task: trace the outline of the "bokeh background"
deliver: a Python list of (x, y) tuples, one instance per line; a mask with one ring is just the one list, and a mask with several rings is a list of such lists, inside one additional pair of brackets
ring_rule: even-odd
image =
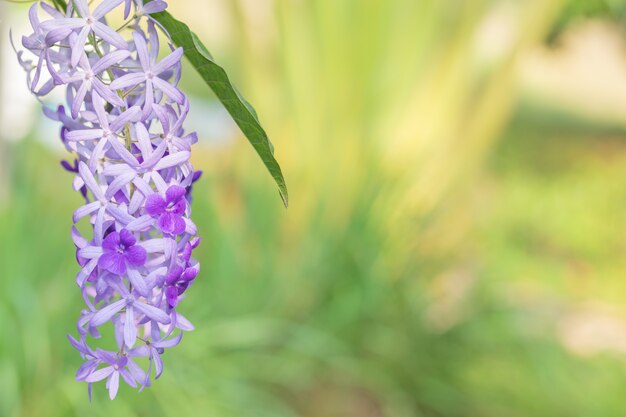
[(66, 156), (58, 142), (58, 127), (42, 118), (38, 103), (30, 96), (8, 40), (9, 27), (17, 38), (27, 31), (26, 6), (0, 1), (0, 417), (72, 416), (357, 417), (578, 417), (626, 416), (626, 56), (625, 3), (615, 0), (171, 0), (171, 11), (196, 31), (254, 106), (274, 143), (290, 189), (291, 206), (285, 211), (273, 183), (252, 149), (192, 69), (187, 67), (183, 85), (194, 101), (189, 127), (201, 133), (193, 161), (206, 174), (195, 189), (194, 217), (204, 241), (199, 250), (203, 271), (180, 309), (198, 328), (165, 356), (166, 373), (151, 389), (138, 393), (124, 386), (114, 402), (109, 401), (103, 385), (96, 385), (93, 403), (88, 402), (85, 385), (73, 380), (81, 360), (66, 340), (83, 305), (74, 280), (77, 269), (70, 237), (71, 213), (81, 202), (57, 161)]

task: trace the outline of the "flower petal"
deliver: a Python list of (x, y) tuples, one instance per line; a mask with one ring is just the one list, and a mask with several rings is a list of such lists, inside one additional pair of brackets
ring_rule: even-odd
[(156, 77), (151, 81), (154, 83), (155, 87), (159, 89), (167, 95), (171, 99), (177, 103), (182, 104), (185, 98), (182, 92), (172, 85), (166, 81), (165, 81), (160, 78)]
[(177, 185), (171, 185), (166, 192), (166, 199), (167, 203), (175, 203), (185, 196), (186, 192), (185, 188)]
[(103, 269), (107, 270), (112, 273), (116, 275), (121, 276), (126, 273), (126, 266), (125, 259), (123, 255), (117, 252), (107, 252), (102, 255), (98, 260), (98, 266)]
[(134, 315), (134, 309), (128, 308), (126, 311), (124, 326), (124, 341), (126, 345), (129, 349), (133, 347), (135, 343), (137, 335), (137, 328), (135, 324)]
[[(76, 67), (84, 53), (85, 44), (87, 39), (87, 37), (91, 30), (90, 26), (84, 26), (79, 33), (77, 37), (74, 37), (73, 44), (71, 40), (71, 63), (72, 67)], [(69, 38), (72, 40), (72, 37)]]
[(111, 400), (115, 399), (116, 396), (119, 388), (119, 372), (113, 372), (110, 377), (109, 383), (108, 386), (109, 392), (109, 396)]
[(114, 368), (112, 366), (108, 366), (108, 367), (103, 368), (94, 372), (90, 375), (85, 378), (85, 381), (90, 382), (97, 382), (102, 380), (106, 378), (114, 372)]
[(144, 82), (146, 78), (144, 73), (131, 73), (122, 76), (114, 80), (110, 85), (110, 89), (115, 90), (119, 89), (123, 89), (135, 86)]
[(150, 70), (150, 60), (149, 56), (146, 42), (143, 36), (136, 32), (132, 32), (133, 39), (136, 46), (137, 56), (144, 71)]
[(102, 39), (120, 49), (127, 49), (128, 46), (124, 38), (108, 26), (100, 22), (95, 22), (92, 27), (94, 32)]
[(149, 318), (158, 322), (165, 324), (169, 324), (171, 320), (167, 314), (162, 310), (156, 307), (147, 304), (142, 302), (135, 302), (132, 306), (139, 311), (144, 314)]
[(126, 271), (130, 282), (137, 291), (142, 295), (147, 296), (149, 290), (143, 277), (137, 270), (130, 268)]
[(190, 156), (190, 152), (186, 151), (181, 151), (167, 156), (162, 159), (155, 165), (154, 170), (159, 170), (172, 167), (183, 163), (189, 160)]
[(147, 257), (147, 253), (145, 249), (139, 245), (135, 245), (127, 249), (125, 253), (126, 259), (129, 264), (133, 266), (142, 266), (145, 264)]
[(116, 314), (124, 308), (127, 304), (126, 299), (121, 299), (104, 307), (96, 312), (91, 319), (90, 322), (91, 325), (96, 327), (100, 326), (112, 318)]
[(164, 213), (166, 206), (167, 208), (167, 203), (164, 198), (159, 195), (155, 193), (148, 196), (144, 206), (147, 214), (154, 217), (158, 216)]
[(169, 55), (163, 59), (152, 68), (153, 74), (158, 75), (180, 62), (184, 52), (183, 48), (178, 48)]
[(88, 129), (84, 130), (76, 130), (67, 132), (65, 136), (66, 140), (71, 142), (78, 141), (86, 141), (98, 139), (102, 137), (103, 133), (102, 129)]

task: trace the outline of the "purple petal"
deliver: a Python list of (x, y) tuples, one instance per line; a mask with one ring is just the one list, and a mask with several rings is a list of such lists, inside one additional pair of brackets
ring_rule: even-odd
[(176, 265), (169, 271), (165, 279), (166, 284), (171, 286), (175, 284), (175, 283), (180, 277), (183, 271), (182, 267)]
[(136, 122), (140, 119), (141, 109), (139, 106), (133, 106), (124, 112), (115, 119), (111, 124), (111, 130), (116, 132), (121, 130), (127, 123), (132, 122)]
[(184, 219), (180, 216), (173, 214), (173, 220), (174, 222), (173, 227), (171, 232), (175, 235), (179, 235), (185, 232), (186, 228), (186, 223)]
[(146, 251), (148, 253), (157, 253), (161, 252), (162, 253), (165, 249), (164, 239), (160, 238), (154, 238), (156, 239), (152, 239), (145, 241), (140, 242), (139, 245), (143, 247)]
[[(158, 55), (160, 47), (159, 39), (154, 22), (150, 19), (148, 19), (148, 37), (150, 45), (150, 56), (151, 62), (156, 62), (158, 58)], [(158, 4), (160, 1), (152, 1), (148, 7), (154, 4)], [(144, 12), (146, 7), (143, 7)]]
[(198, 270), (194, 268), (187, 268), (183, 273), (180, 278), (185, 281), (191, 281), (195, 279), (198, 273)]
[(182, 330), (187, 331), (193, 331), (195, 328), (191, 322), (185, 317), (181, 314), (175, 311), (174, 316), (175, 322), (177, 327)]
[(40, 23), (39, 24), (38, 13), (38, 3), (34, 3), (29, 9), (28, 16), (29, 16), (29, 20), (33, 29), (37, 29)]
[[(84, 26), (81, 30), (71, 46), (72, 49), (71, 54), (71, 63), (72, 67), (76, 67), (81, 58), (84, 54), (85, 43), (88, 35), (92, 29), (88, 26)], [(72, 39), (70, 36), (70, 40)]]
[[(144, 380), (146, 375), (142, 368), (137, 365), (133, 360), (129, 359), (127, 365), (128, 369), (130, 372), (133, 378), (137, 381), (142, 381)], [(142, 348), (144, 347), (143, 345)]]
[(168, 204), (177, 202), (182, 199), (185, 195), (186, 191), (185, 188), (177, 185), (173, 185), (168, 188), (166, 192), (166, 201)]
[(176, 337), (166, 340), (157, 341), (152, 343), (152, 347), (153, 346), (157, 348), (171, 348), (177, 346), (180, 342), (183, 336), (183, 332), (180, 332)]
[(84, 379), (88, 382), (97, 382), (102, 380), (106, 378), (114, 372), (114, 368), (112, 366), (108, 366), (108, 367), (103, 368), (94, 372), (90, 375)]
[(145, 264), (147, 257), (147, 253), (145, 249), (140, 246), (136, 245), (126, 249), (125, 254), (126, 259), (129, 264), (133, 266), (142, 266)]
[(142, 8), (142, 15), (157, 13), (163, 11), (167, 8), (167, 3), (163, 1), (157, 0), (153, 1), (152, 1), (146, 5)]
[(155, 165), (154, 170), (159, 170), (172, 167), (183, 163), (189, 160), (190, 156), (190, 152), (186, 151), (177, 152), (169, 155), (165, 157)]
[(127, 49), (128, 46), (124, 38), (108, 26), (100, 22), (95, 22), (92, 27), (94, 32), (102, 39), (120, 49)]
[(132, 246), (136, 244), (136, 239), (135, 237), (132, 233), (125, 229), (121, 229), (119, 233), (120, 237), (120, 243), (126, 247), (127, 249)]
[(132, 348), (135, 343), (137, 335), (137, 328), (135, 324), (134, 317), (134, 309), (129, 307), (126, 311), (124, 326), (124, 341), (126, 345), (129, 349)]
[(103, 132), (101, 129), (88, 129), (86, 130), (78, 130), (70, 131), (66, 133), (65, 137), (67, 141), (86, 141), (98, 139), (102, 138)]
[(143, 108), (142, 116), (143, 120), (148, 119), (152, 112), (152, 107), (154, 103), (154, 97), (153, 84), (151, 80), (147, 79), (145, 86), (145, 100)]
[(108, 141), (119, 156), (122, 159), (130, 166), (138, 166), (139, 164), (136, 158), (127, 150), (125, 146), (121, 144), (117, 137), (113, 136), (109, 136)]
[(90, 82), (84, 81), (80, 86), (72, 103), (71, 112), (73, 118), (76, 119), (84, 101), (87, 91), (90, 87)]
[(86, 216), (89, 215), (99, 209), (100, 205), (100, 202), (96, 201), (83, 206), (82, 206), (75, 211), (73, 215), (73, 222), (76, 223), (81, 219)]
[(60, 27), (50, 30), (47, 34), (45, 40), (48, 46), (52, 45), (68, 37), (72, 31), (71, 28), (65, 27)]
[(101, 247), (92, 246), (88, 246), (84, 248), (83, 248), (78, 251), (79, 256), (80, 256), (87, 259), (91, 259), (95, 258), (99, 256), (103, 253), (103, 251)]
[(45, 31), (49, 31), (60, 28), (77, 29), (85, 26), (85, 20), (80, 18), (63, 18), (59, 19), (55, 19), (49, 20), (42, 22), (41, 27)]
[(176, 307), (178, 303), (178, 292), (176, 288), (176, 287), (171, 286), (166, 288), (166, 299), (168, 303), (171, 307)]
[(79, 173), (85, 184), (94, 195), (95, 198), (99, 200), (104, 200), (104, 195), (101, 188), (96, 181), (88, 167), (84, 162), (80, 161), (79, 164)]
[(102, 246), (105, 249), (109, 251), (116, 251), (118, 248), (120, 244), (120, 237), (119, 233), (115, 232), (111, 232), (104, 240)]
[(158, 63), (152, 68), (152, 72), (156, 75), (158, 75), (177, 64), (180, 63), (182, 57), (184, 52), (183, 48), (178, 48)]
[(158, 322), (165, 324), (169, 324), (170, 320), (169, 316), (162, 310), (153, 306), (140, 302), (135, 302), (133, 305), (137, 310), (144, 314), (149, 318)]
[(127, 272), (129, 280), (135, 289), (142, 295), (147, 296), (149, 291), (149, 289), (143, 277), (137, 270), (133, 269), (128, 269)]
[(92, 67), (92, 71), (97, 75), (111, 66), (120, 62), (129, 56), (130, 56), (130, 52), (126, 50), (117, 50), (106, 55), (97, 61)]
[(123, 368), (121, 369), (120, 370), (120, 374), (126, 383), (130, 386), (134, 388), (138, 387), (136, 382), (129, 371)]
[(98, 348), (96, 351), (96, 356), (101, 359), (101, 360), (110, 364), (115, 364), (117, 361), (116, 354), (113, 352), (103, 350)]
[(111, 90), (123, 89), (133, 87), (144, 82), (146, 78), (144, 73), (131, 73), (122, 76), (122, 77), (115, 79), (110, 85)]
[(116, 275), (121, 276), (126, 273), (126, 264), (125, 259), (123, 255), (117, 252), (107, 252), (102, 255), (98, 260), (98, 266)]
[(175, 87), (166, 81), (162, 80), (161, 78), (155, 77), (152, 81), (156, 87), (166, 94), (170, 98), (176, 102), (182, 104), (185, 98), (183, 94)]
[(136, 46), (137, 54), (139, 60), (143, 69), (147, 72), (150, 68), (150, 60), (145, 39), (144, 40), (143, 36), (136, 32), (133, 32), (133, 39)]
[(149, 167), (153, 167), (163, 156), (166, 150), (168, 145), (166, 141), (162, 141), (155, 150), (151, 153), (149, 157), (145, 159), (142, 165), (145, 168)]
[(160, 215), (157, 223), (160, 229), (165, 233), (173, 233), (173, 232), (175, 225), (175, 219), (174, 221), (175, 215), (171, 214), (173, 213), (166, 212)]
[(115, 178), (110, 184), (107, 189), (105, 195), (105, 199), (109, 200), (120, 190), (131, 182), (135, 178), (136, 174), (133, 172), (129, 172)]
[(125, 226), (127, 229), (133, 231), (142, 231), (146, 230), (151, 227), (155, 220), (149, 215), (144, 215), (134, 220)]
[(92, 81), (93, 88), (101, 98), (112, 104), (116, 106), (121, 107), (125, 106), (124, 102), (117, 94), (112, 91), (104, 84), (98, 79), (94, 78)]
[(170, 210), (172, 213), (178, 216), (182, 216), (185, 212), (187, 206), (186, 199), (182, 198), (174, 204), (174, 205)]
[(76, 279), (77, 284), (81, 287), (83, 287), (85, 283), (89, 278), (94, 271), (97, 265), (98, 259), (94, 258), (87, 263), (78, 273)]
[(90, 15), (90, 12), (86, 0), (72, 0), (73, 5), (74, 7), (78, 12), (82, 18), (85, 18)]
[(161, 375), (163, 371), (163, 364), (162, 359), (158, 353), (153, 350), (153, 358), (155, 366), (155, 379), (158, 379)]
[(77, 371), (75, 377), (77, 381), (84, 381), (88, 376), (93, 374), (99, 363), (95, 360), (89, 360), (81, 365)]
[(126, 20), (130, 14), (131, 8), (133, 1), (134, 0), (124, 0), (125, 4), (124, 11), (124, 19)]
[(109, 396), (111, 400), (115, 399), (116, 396), (119, 388), (119, 372), (113, 372), (110, 377), (110, 379), (108, 385), (109, 392)]
[(96, 312), (91, 319), (90, 322), (91, 325), (97, 327), (103, 324), (111, 319), (111, 318), (125, 307), (127, 302), (124, 298), (115, 302), (104, 307)]
[(144, 206), (147, 214), (154, 217), (158, 216), (164, 212), (167, 206), (167, 202), (159, 195), (155, 193), (148, 196)]
[(113, 205), (107, 205), (106, 209), (109, 214), (119, 221), (126, 224), (133, 220), (133, 217), (130, 215), (125, 211)]
[(135, 126), (136, 131), (136, 135), (138, 142), (138, 146), (145, 161), (151, 154), (153, 150), (152, 144), (150, 140), (150, 136), (148, 131), (143, 123), (137, 123)]

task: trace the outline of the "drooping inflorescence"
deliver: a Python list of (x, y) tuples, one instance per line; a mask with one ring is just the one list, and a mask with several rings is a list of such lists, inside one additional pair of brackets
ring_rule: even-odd
[[(19, 62), (27, 70), (29, 89), (40, 98), (59, 88), (64, 88), (67, 107), (43, 108), (46, 115), (62, 124), (61, 141), (76, 158), (72, 164), (62, 160), (62, 165), (76, 176), (72, 185), (86, 200), (73, 214), (72, 238), (77, 249), (76, 258), (81, 268), (76, 279), (86, 305), (78, 321), (78, 337), (67, 336), (85, 361), (76, 374), (76, 380), (88, 382), (90, 397), (92, 383), (105, 380), (111, 400), (117, 395), (120, 377), (130, 386), (144, 388), (161, 375), (163, 368), (161, 357), (165, 349), (177, 346), (184, 332), (194, 328), (176, 309), (185, 291), (198, 275), (199, 265), (191, 254), (200, 242), (190, 215), (191, 187), (200, 175), (189, 162), (191, 145), (198, 141), (195, 133), (185, 134), (183, 124), (189, 110), (188, 98), (177, 87), (181, 72), (182, 48), (175, 49), (170, 44), (166, 57), (159, 59), (160, 45), (156, 24), (149, 14), (164, 11), (166, 2), (155, 0), (144, 4), (142, 0), (103, 0), (99, 4), (85, 0), (71, 0), (66, 11), (60, 11), (43, 2), (34, 4), (29, 12), (33, 33), (22, 38), (22, 46), (35, 56), (30, 59), (23, 50), (18, 53)], [(107, 350), (90, 346), (106, 325), (113, 327), (117, 348)], [(126, 21), (118, 30), (107, 24), (107, 16), (117, 8)], [(79, 232), (83, 224), (90, 227), (88, 233)]]

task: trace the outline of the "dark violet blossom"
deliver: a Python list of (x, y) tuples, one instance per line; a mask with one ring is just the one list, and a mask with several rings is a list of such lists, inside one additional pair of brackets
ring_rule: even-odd
[[(72, 187), (83, 195), (85, 201), (73, 214), (72, 240), (76, 248), (76, 259), (80, 268), (75, 278), (86, 306), (77, 321), (78, 338), (67, 336), (84, 361), (76, 373), (76, 380), (86, 382), (90, 398), (93, 384), (104, 380), (111, 399), (116, 396), (121, 381), (140, 390), (151, 385), (163, 372), (162, 353), (180, 343), (183, 332), (193, 330), (193, 325), (178, 311), (187, 290), (197, 277), (200, 265), (191, 255), (200, 242), (192, 219), (190, 206), (192, 185), (201, 176), (189, 162), (191, 146), (198, 140), (195, 133), (185, 132), (184, 123), (189, 111), (189, 100), (178, 88), (183, 50), (168, 45), (170, 53), (158, 62), (160, 46), (155, 21), (148, 15), (165, 10), (165, 1), (119, 0), (69, 0), (68, 10), (61, 12), (44, 3), (35, 3), (28, 12), (33, 32), (21, 38), (25, 51), (18, 51), (18, 60), (27, 73), (28, 85), (34, 95), (42, 96), (61, 88), (66, 98), (66, 104), (44, 109), (45, 115), (61, 124), (61, 141), (73, 158), (60, 164), (74, 176)], [(101, 327), (112, 326), (117, 348), (113, 351), (90, 347), (101, 337)], [(117, 31), (108, 26), (106, 16), (119, 6), (128, 20)], [(90, 232), (83, 234), (78, 223), (90, 226)]]
[(165, 198), (157, 194), (152, 194), (148, 196), (145, 204), (145, 208), (148, 215), (158, 218), (157, 223), (162, 232), (173, 235), (180, 235), (185, 231), (186, 225), (184, 220), (184, 216), (187, 206), (187, 200), (185, 199), (186, 191), (184, 187), (173, 185), (166, 190)]
[(165, 279), (166, 288), (165, 293), (167, 302), (170, 307), (176, 307), (178, 303), (179, 298), (185, 291), (197, 276), (198, 270), (192, 267), (184, 269), (176, 264), (168, 274)]
[(104, 240), (102, 245), (103, 253), (98, 259), (98, 266), (114, 274), (121, 276), (125, 274), (127, 270), (127, 266), (136, 267), (144, 266), (147, 256), (146, 250), (143, 247), (136, 245), (136, 240), (132, 233), (125, 229), (123, 229), (119, 232), (111, 232)]

